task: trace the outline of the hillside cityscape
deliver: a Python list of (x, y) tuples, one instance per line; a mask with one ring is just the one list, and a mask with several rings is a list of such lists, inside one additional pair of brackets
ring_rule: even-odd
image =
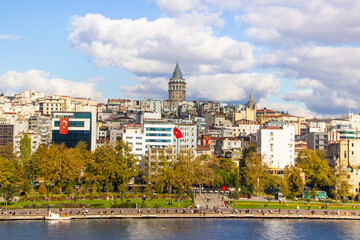
[[(24, 138), (29, 138), (31, 152), (27, 158), (41, 153), (46, 146), (61, 145), (67, 148), (76, 148), (79, 143), (85, 143), (88, 150), (95, 153), (104, 146), (115, 145), (120, 139), (129, 146), (129, 154), (133, 154), (138, 169), (132, 169), (134, 175), (129, 177), (127, 182), (122, 181), (123, 189), (129, 189), (133, 186), (143, 187), (151, 182), (144, 173), (137, 175), (144, 167), (148, 167), (147, 171), (151, 171), (151, 165), (160, 161), (162, 156), (175, 159), (179, 154), (186, 153), (189, 158), (216, 159), (221, 163), (228, 162), (234, 168), (229, 172), (243, 175), (229, 180), (222, 174), (223, 180), (217, 182), (213, 179), (201, 180), (193, 187), (216, 186), (226, 189), (230, 188), (247, 194), (262, 191), (285, 192), (283, 180), (296, 174), (301, 178), (301, 182), (291, 188), (286, 195), (295, 197), (301, 195), (304, 189), (324, 190), (333, 197), (358, 197), (360, 182), (359, 174), (360, 168), (360, 115), (350, 113), (336, 119), (308, 119), (267, 108), (259, 109), (251, 92), (248, 102), (242, 105), (230, 105), (221, 102), (207, 101), (186, 102), (186, 82), (177, 61), (173, 74), (168, 83), (169, 98), (165, 101), (152, 99), (140, 100), (118, 99), (108, 99), (107, 103), (99, 103), (94, 100), (69, 96), (51, 95), (30, 90), (24, 90), (12, 96), (0, 96), (0, 146), (10, 146), (17, 157), (24, 158), (24, 148), (22, 144)], [(247, 180), (242, 169), (253, 165), (256, 158), (266, 169), (259, 169), (254, 181)], [(48, 183), (63, 181), (59, 174), (49, 178), (41, 172), (32, 173), (30, 180)], [(329, 180), (331, 171), (342, 174), (338, 183)], [(315, 162), (313, 168), (303, 169), (305, 158)], [(84, 170), (79, 166), (76, 184), (81, 184)], [(263, 176), (264, 171), (275, 177), (274, 184), (267, 185), (268, 177)], [(1, 183), (3, 187), (12, 180), (4, 178)], [(170, 191), (172, 183), (164, 183), (163, 187)], [(104, 180), (101, 184), (108, 186), (109, 182)], [(201, 167), (205, 167), (204, 163), (196, 162)], [(251, 157), (248, 152), (253, 152), (256, 156)], [(311, 160), (316, 155), (320, 160)], [(329, 172), (321, 175), (324, 169)], [(2, 158), (6, 157), (2, 149)], [(262, 188), (258, 185), (261, 179)], [(318, 172), (312, 174), (310, 170)], [(165, 189), (156, 189), (161, 192)]]

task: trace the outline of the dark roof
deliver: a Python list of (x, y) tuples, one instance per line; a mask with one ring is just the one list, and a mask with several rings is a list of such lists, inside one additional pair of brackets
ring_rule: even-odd
[(171, 79), (183, 79), (181, 71), (177, 60), (177, 63)]

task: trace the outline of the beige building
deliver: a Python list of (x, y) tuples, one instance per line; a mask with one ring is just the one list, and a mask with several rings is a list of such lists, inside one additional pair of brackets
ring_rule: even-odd
[(253, 94), (251, 92), (249, 99), (249, 100), (245, 105), (245, 110), (246, 120), (252, 121), (256, 121), (257, 120), (256, 118), (257, 110), (257, 106), (254, 100)]
[(63, 98), (59, 98), (47, 97), (39, 101), (39, 109), (43, 115), (50, 115), (54, 112), (63, 111), (67, 111), (66, 104), (66, 100)]
[(348, 175), (348, 180), (352, 187), (351, 190), (351, 195), (355, 196), (359, 194), (360, 180), (360, 139), (349, 139), (347, 140), (341, 140), (335, 143), (329, 144), (326, 153), (326, 157), (330, 166), (347, 171)]

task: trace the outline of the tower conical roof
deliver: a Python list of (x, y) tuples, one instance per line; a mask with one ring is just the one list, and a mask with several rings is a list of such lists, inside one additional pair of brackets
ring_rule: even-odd
[(181, 71), (177, 60), (177, 63), (171, 79), (183, 79)]

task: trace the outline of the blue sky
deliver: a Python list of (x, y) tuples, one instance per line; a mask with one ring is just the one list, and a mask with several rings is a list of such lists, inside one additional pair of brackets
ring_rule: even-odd
[(141, 99), (146, 98), (167, 99), (167, 81), (171, 76), (178, 56), (181, 69), (187, 82), (187, 100), (203, 99), (245, 104), (252, 89), (258, 105), (308, 117), (322, 117), (347, 113), (349, 106), (356, 114), (360, 111), (358, 90), (360, 90), (360, 3), (356, 0), (315, 0), (311, 1), (259, 0), (168, 0), (104, 1), (35, 1), (0, 1), (0, 92), (11, 94), (26, 89), (41, 91), (50, 94), (59, 94), (92, 98), (104, 103), (107, 98), (122, 98)]

